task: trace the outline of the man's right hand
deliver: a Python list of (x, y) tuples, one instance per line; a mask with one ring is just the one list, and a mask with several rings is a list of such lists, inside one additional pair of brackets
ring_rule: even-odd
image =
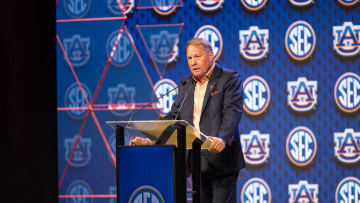
[(152, 144), (151, 140), (147, 138), (136, 137), (132, 139), (131, 139), (129, 144), (132, 146), (141, 145), (152, 145)]

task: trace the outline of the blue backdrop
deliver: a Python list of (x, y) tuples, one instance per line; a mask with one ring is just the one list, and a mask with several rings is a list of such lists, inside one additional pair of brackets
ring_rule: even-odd
[[(186, 41), (196, 36), (208, 38), (212, 44), (219, 64), (239, 72), (244, 82), (244, 113), (239, 125), (242, 144), (248, 165), (239, 175), (237, 191), (238, 201), (251, 202), (298, 202), (302, 200), (310, 202), (357, 202), (360, 198), (360, 115), (360, 8), (358, 0), (235, 0), (231, 1), (179, 0), (120, 0), (58, 0), (56, 4), (57, 32), (57, 61), (59, 197), (59, 202), (115, 202), (116, 184), (114, 130), (104, 123), (109, 120), (128, 120), (131, 113), (136, 109), (146, 107), (135, 115), (134, 120), (157, 119), (166, 113), (176, 97), (176, 93), (164, 98), (160, 103), (150, 106), (146, 104), (173, 87), (189, 74), (186, 57)], [(187, 182), (191, 188), (191, 178)]]

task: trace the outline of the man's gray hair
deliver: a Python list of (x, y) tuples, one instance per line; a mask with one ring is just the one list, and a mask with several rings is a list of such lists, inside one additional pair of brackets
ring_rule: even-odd
[(195, 45), (199, 46), (200, 45), (204, 47), (208, 52), (212, 52), (213, 50), (211, 45), (209, 41), (205, 39), (201, 38), (194, 38), (190, 40), (187, 43), (186, 49), (187, 48), (189, 48), (187, 47), (191, 45)]

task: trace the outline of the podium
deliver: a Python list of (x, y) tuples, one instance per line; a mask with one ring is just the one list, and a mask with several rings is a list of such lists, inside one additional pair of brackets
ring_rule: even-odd
[[(200, 172), (201, 168), (200, 155), (201, 150), (207, 150), (211, 144), (211, 140), (205, 135), (184, 120), (150, 120), (146, 121), (107, 121), (106, 123), (116, 130), (116, 156), (117, 188), (117, 202), (145, 202), (148, 200), (152, 202), (186, 202), (186, 174), (187, 170), (186, 163), (186, 150), (192, 149), (191, 158), (191, 166), (193, 187), (192, 194), (193, 202), (200, 202), (200, 189), (201, 185), (200, 178)], [(130, 140), (135, 137), (149, 138), (154, 145), (146, 146), (124, 146), (124, 139), (125, 135)], [(151, 179), (156, 184), (161, 184), (156, 187), (146, 183), (145, 179), (158, 175), (158, 176)], [(165, 188), (163, 194), (158, 188)], [(163, 186), (162, 183), (169, 183), (169, 186)], [(139, 185), (133, 180), (139, 180)], [(144, 179), (139, 177), (144, 175)], [(133, 174), (133, 178), (129, 177)]]

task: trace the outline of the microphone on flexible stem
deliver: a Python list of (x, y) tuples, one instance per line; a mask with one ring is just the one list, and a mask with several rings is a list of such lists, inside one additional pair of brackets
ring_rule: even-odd
[[(186, 94), (183, 99), (179, 108), (176, 114), (176, 116), (174, 120), (178, 120), (177, 119), (180, 113), (180, 109), (181, 110), (186, 99), (188, 95), (189, 91), (191, 88), (192, 87), (194, 86), (190, 85), (186, 92)], [(196, 85), (196, 81), (194, 79), (192, 82), (193, 85)]]
[(141, 110), (143, 110), (145, 107), (150, 105), (158, 101), (165, 96), (177, 89), (182, 86), (186, 85), (187, 82), (186, 81), (182, 81), (179, 86), (178, 86), (174, 88), (168, 92), (157, 98), (153, 101), (149, 103), (141, 108), (133, 112), (130, 117), (128, 122), (127, 127), (129, 127), (130, 123), (131, 122), (134, 115)]

